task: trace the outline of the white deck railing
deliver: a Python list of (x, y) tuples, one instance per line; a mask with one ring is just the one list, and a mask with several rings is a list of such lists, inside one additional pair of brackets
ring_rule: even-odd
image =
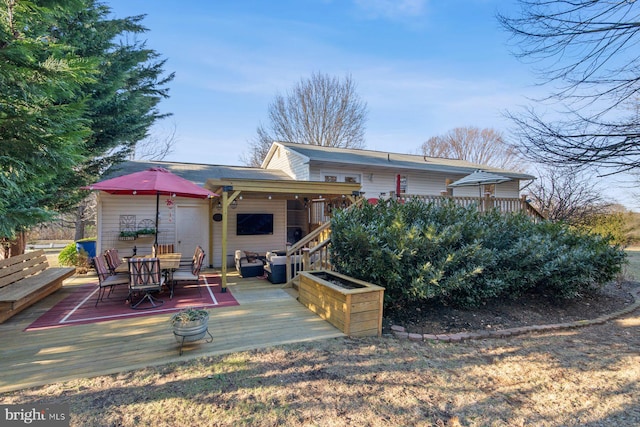
[(497, 209), (501, 212), (522, 212), (537, 219), (542, 219), (544, 218), (527, 200), (525, 196), (518, 198), (501, 198), (488, 195), (484, 197), (460, 197), (441, 195), (415, 195), (402, 193), (398, 196), (399, 200), (418, 199), (427, 203), (442, 204), (452, 201), (456, 204), (461, 206), (468, 207), (472, 205), (476, 205), (480, 211), (488, 211), (493, 209)]

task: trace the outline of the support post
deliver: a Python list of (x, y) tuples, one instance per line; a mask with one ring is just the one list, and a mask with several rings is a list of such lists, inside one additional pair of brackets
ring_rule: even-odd
[(208, 200), (208, 225), (209, 223), (208, 231), (209, 241), (208, 239), (209, 264), (209, 268), (213, 268), (213, 263), (214, 255), (213, 250), (214, 246), (213, 237), (213, 226), (214, 228), (213, 221), (213, 202), (214, 198), (210, 197)]
[(223, 293), (227, 291), (227, 258), (228, 236), (228, 213), (230, 204), (240, 195), (241, 191), (237, 190), (230, 197), (228, 192), (233, 191), (233, 186), (224, 186), (222, 189), (222, 252), (221, 256), (222, 258), (222, 268), (221, 272), (222, 274), (221, 289)]
[(221, 256), (222, 260), (221, 271), (222, 278), (221, 285), (221, 289), (224, 294), (227, 289), (227, 257), (228, 223), (228, 209), (227, 205), (228, 195), (228, 191), (222, 191), (222, 242)]

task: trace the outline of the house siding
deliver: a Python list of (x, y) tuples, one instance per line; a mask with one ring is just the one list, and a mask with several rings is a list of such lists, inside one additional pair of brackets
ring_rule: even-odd
[[(227, 254), (226, 258), (227, 266), (231, 267), (234, 266), (234, 258), (235, 250), (246, 250), (264, 254), (265, 253), (272, 250), (281, 250), (285, 248), (286, 244), (286, 219), (287, 215), (286, 200), (265, 200), (247, 199), (239, 200), (237, 209), (229, 209), (228, 224)], [(237, 213), (272, 213), (274, 216), (274, 230), (272, 235), (240, 236), (236, 235)], [(212, 258), (214, 268), (221, 268), (222, 264), (222, 222), (213, 222), (214, 248), (214, 254)], [(214, 209), (214, 213), (219, 212)]]
[(305, 181), (309, 181), (309, 168), (305, 158), (299, 154), (284, 147), (277, 145), (274, 153), (266, 167), (266, 169), (272, 169), (281, 170), (291, 177), (296, 180)]
[(496, 185), (496, 192), (495, 196), (500, 198), (515, 197), (519, 197), (520, 190), (520, 186), (519, 181), (511, 181)]
[[(312, 181), (324, 181), (324, 175), (335, 172), (341, 174), (358, 174), (361, 178), (361, 183), (365, 198), (388, 198), (391, 192), (396, 192), (396, 182), (398, 174), (406, 178), (407, 185), (405, 193), (416, 195), (439, 195), (446, 190), (446, 183), (448, 178), (451, 182), (462, 178), (467, 175), (461, 174), (448, 174), (444, 172), (422, 172), (403, 170), (395, 171), (384, 168), (369, 168), (363, 169), (344, 167), (339, 167), (335, 165), (321, 164), (312, 164), (310, 168), (310, 176)], [(506, 197), (515, 198), (519, 197), (519, 181), (515, 180), (496, 186), (496, 197)], [(478, 197), (478, 187), (459, 187), (454, 190), (454, 195), (464, 197)]]
[[(153, 236), (145, 237), (140, 237), (134, 240), (119, 241), (119, 235), (121, 230), (120, 221), (122, 215), (135, 216), (135, 229), (141, 228), (141, 221), (149, 220), (151, 224), (155, 223), (156, 201), (156, 196), (138, 196), (112, 195), (101, 192), (98, 199), (99, 207), (99, 223), (97, 246), (97, 251), (101, 252), (109, 248), (117, 248), (122, 256), (132, 256), (134, 245), (137, 249), (137, 253), (142, 255), (150, 253), (155, 239)], [(158, 244), (176, 244), (176, 205), (198, 205), (207, 206), (208, 200), (193, 199), (179, 197), (171, 198), (160, 196), (159, 211)], [(207, 230), (207, 225), (205, 221), (201, 226), (203, 230)], [(166, 200), (170, 200), (172, 204), (168, 204)]]
[(136, 216), (131, 227), (137, 229), (141, 220), (149, 219), (155, 223), (155, 210), (156, 198), (153, 196), (114, 196), (104, 193), (100, 193), (100, 201), (102, 216), (101, 225), (101, 229), (98, 234), (97, 251), (101, 252), (109, 248), (117, 248), (121, 256), (129, 256), (133, 254), (133, 248), (140, 246), (138, 254), (150, 253), (153, 242), (153, 237), (147, 237), (133, 240), (119, 241), (120, 227), (120, 220), (121, 216)]
[[(438, 173), (417, 173), (413, 171), (397, 171), (399, 172), (379, 170), (380, 171), (371, 171), (365, 178), (362, 184), (362, 190), (367, 198), (376, 198), (380, 197), (385, 198), (390, 196), (391, 192), (396, 192), (397, 184), (396, 184), (398, 174), (406, 178), (407, 185), (405, 193), (409, 194), (432, 195), (440, 195), (441, 191), (445, 190), (446, 175)], [(384, 196), (380, 195), (384, 192)]]
[[(287, 207), (285, 200), (257, 200), (245, 199), (238, 202), (238, 208), (229, 210), (228, 226), (227, 261), (229, 266), (233, 266), (233, 257), (236, 249), (249, 250), (261, 253), (286, 247)], [(156, 196), (132, 196), (112, 195), (101, 192), (99, 196), (99, 210), (97, 249), (98, 253), (110, 248), (116, 248), (122, 256), (131, 256), (135, 246), (139, 255), (151, 254), (154, 237), (152, 236), (123, 241), (118, 239), (120, 232), (120, 215), (135, 216), (136, 226), (145, 218), (155, 222)], [(161, 196), (160, 203), (158, 244), (177, 244), (176, 230), (177, 226), (176, 206), (186, 206), (201, 205), (206, 209), (208, 201), (204, 200), (184, 198), (174, 198), (174, 209), (170, 210), (166, 204), (166, 196)], [(265, 236), (236, 236), (236, 217), (237, 213), (274, 213), (274, 234)], [(213, 222), (213, 266), (219, 269), (222, 265), (222, 222)], [(203, 232), (203, 248), (208, 249), (208, 218), (200, 225)]]

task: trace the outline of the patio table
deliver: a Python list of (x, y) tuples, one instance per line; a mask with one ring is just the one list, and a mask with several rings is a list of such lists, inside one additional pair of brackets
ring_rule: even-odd
[[(159, 254), (154, 256), (160, 260), (160, 268), (163, 272), (165, 276), (165, 282), (169, 288), (171, 297), (173, 296), (173, 272), (179, 268), (182, 255), (181, 253), (167, 253), (165, 254)], [(114, 270), (117, 273), (129, 274), (128, 256), (125, 262), (123, 262)], [(153, 257), (150, 253), (149, 254), (141, 256), (147, 258)]]
[[(166, 282), (167, 282), (172, 296), (173, 296), (173, 272), (179, 268), (182, 255), (181, 253), (166, 253), (164, 254), (157, 254), (156, 256), (160, 261), (160, 267), (163, 272), (165, 272)], [(152, 257), (152, 255), (145, 255), (145, 257)]]
[[(157, 254), (156, 257), (160, 259), (160, 263), (161, 269), (166, 270), (175, 270), (179, 268), (182, 255), (181, 253), (167, 253), (165, 254)], [(152, 255), (148, 255), (149, 258)]]

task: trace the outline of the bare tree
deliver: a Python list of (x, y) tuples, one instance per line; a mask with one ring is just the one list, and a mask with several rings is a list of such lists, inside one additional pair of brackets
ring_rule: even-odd
[(144, 139), (137, 143), (132, 154), (132, 159), (145, 160), (162, 160), (173, 151), (176, 140), (177, 125), (174, 123), (168, 128), (153, 132)]
[(250, 147), (249, 151), (241, 154), (240, 159), (244, 164), (257, 167), (261, 165), (263, 160), (265, 159), (271, 146), (275, 139), (268, 134), (261, 124), (257, 129), (257, 134), (253, 141), (249, 143)]
[(601, 215), (610, 212), (613, 205), (603, 198), (595, 183), (586, 176), (572, 169), (549, 168), (539, 173), (539, 178), (529, 187), (531, 203), (550, 220), (562, 220), (574, 225), (584, 225), (592, 218), (597, 215)]
[(495, 130), (486, 128), (481, 130), (476, 127), (460, 127), (451, 130), (443, 135), (430, 138), (422, 144), (420, 148), (423, 155), (433, 157), (440, 157), (460, 159), (479, 164), (514, 170), (523, 170), (522, 161), (516, 149), (506, 143), (501, 133)]
[(260, 165), (273, 141), (283, 141), (332, 147), (353, 148), (364, 148), (364, 138), (365, 124), (367, 117), (367, 106), (356, 93), (356, 86), (349, 74), (343, 80), (320, 73), (313, 73), (309, 79), (302, 79), (287, 95), (278, 95), (269, 107), (269, 125), (266, 129), (262, 124), (257, 128), (257, 136), (250, 144), (249, 152), (243, 159), (245, 163), (256, 166)]
[[(557, 165), (578, 167), (593, 166), (604, 169), (604, 175), (628, 171), (640, 166), (640, 124), (637, 109), (640, 73), (640, 59), (637, 48), (639, 42), (640, 20), (640, 3), (633, 0), (600, 1), (596, 0), (518, 0), (522, 10), (518, 17), (498, 16), (500, 23), (512, 34), (517, 45), (516, 56), (535, 61), (543, 86), (551, 87), (549, 96), (538, 100), (540, 107), (552, 107), (543, 114), (531, 107), (521, 114), (508, 113), (517, 125), (517, 132), (524, 154), (537, 161)], [(549, 120), (550, 111), (556, 118)]]

